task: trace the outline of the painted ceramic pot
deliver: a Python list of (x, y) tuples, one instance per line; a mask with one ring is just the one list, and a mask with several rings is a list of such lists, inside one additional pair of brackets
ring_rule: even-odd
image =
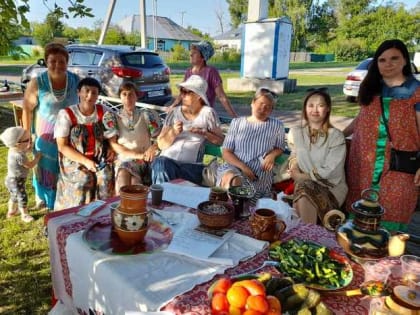
[(147, 186), (141, 185), (129, 185), (123, 186), (120, 190), (120, 196), (121, 200), (120, 207), (122, 209), (127, 213), (132, 213), (143, 212), (146, 208), (147, 201), (149, 189)]
[(143, 212), (133, 213), (127, 213), (124, 208), (118, 207), (112, 212), (112, 223), (114, 230), (123, 243), (127, 245), (133, 245), (143, 241), (148, 229), (151, 218), (149, 213), (145, 209)]

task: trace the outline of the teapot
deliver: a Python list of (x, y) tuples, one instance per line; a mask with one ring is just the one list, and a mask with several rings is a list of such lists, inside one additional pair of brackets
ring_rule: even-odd
[(379, 225), (385, 210), (379, 203), (379, 193), (373, 189), (367, 189), (361, 192), (361, 199), (353, 203), (351, 208), (354, 215), (354, 219), (348, 220), (337, 229), (336, 236), (338, 242), (348, 254), (354, 258), (371, 259), (381, 258), (388, 255), (393, 256), (398, 256), (404, 253), (405, 247), (405, 241), (409, 238), (409, 234), (397, 234), (392, 236), (388, 231)]

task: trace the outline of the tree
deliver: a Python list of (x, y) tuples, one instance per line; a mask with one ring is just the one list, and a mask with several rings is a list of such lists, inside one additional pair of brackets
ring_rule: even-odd
[(231, 19), (232, 25), (233, 27), (237, 27), (240, 24), (246, 21), (247, 19), (248, 0), (226, 0), (229, 6), (229, 11)]
[[(10, 0), (0, 0), (0, 10), (1, 14), (0, 19), (0, 53), (4, 55), (13, 49), (13, 40), (18, 38), (24, 31), (29, 29), (29, 23), (25, 15), (30, 11), (29, 0), (22, 0), (18, 1)], [(62, 14), (62, 16), (66, 18), (73, 17), (93, 17), (92, 10), (84, 5), (84, 0), (66, 0), (70, 4), (65, 8), (61, 7), (56, 4), (54, 0), (42, 0), (43, 3), (50, 12), (55, 12), (55, 14)], [(50, 2), (54, 2), (54, 5), (50, 7)]]

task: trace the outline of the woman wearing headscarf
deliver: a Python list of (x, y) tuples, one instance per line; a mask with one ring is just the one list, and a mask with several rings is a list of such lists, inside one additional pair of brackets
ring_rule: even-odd
[[(201, 42), (193, 44), (190, 51), (190, 59), (191, 67), (188, 68), (184, 76), (184, 82), (193, 75), (198, 75), (206, 81), (208, 85), (206, 95), (209, 102), (209, 106), (214, 107), (216, 96), (227, 112), (232, 117), (238, 117), (224, 91), (222, 79), (218, 71), (215, 67), (207, 65), (208, 60), (214, 55), (214, 49), (209, 41), (201, 41)], [(174, 101), (168, 109), (170, 111), (176, 106), (181, 103), (182, 97), (180, 94)]]

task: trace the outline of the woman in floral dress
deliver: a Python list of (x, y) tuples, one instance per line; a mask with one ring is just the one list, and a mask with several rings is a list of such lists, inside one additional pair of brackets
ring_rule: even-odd
[(98, 81), (92, 78), (85, 78), (79, 82), (77, 87), (80, 103), (61, 110), (58, 114), (57, 121), (54, 131), (59, 153), (60, 172), (57, 187), (57, 194), (54, 211), (90, 203), (97, 199), (106, 199), (114, 195), (114, 179), (112, 163), (107, 163), (106, 159), (108, 155), (108, 142), (105, 137), (103, 123), (103, 117), (108, 108), (96, 104), (101, 86)]

